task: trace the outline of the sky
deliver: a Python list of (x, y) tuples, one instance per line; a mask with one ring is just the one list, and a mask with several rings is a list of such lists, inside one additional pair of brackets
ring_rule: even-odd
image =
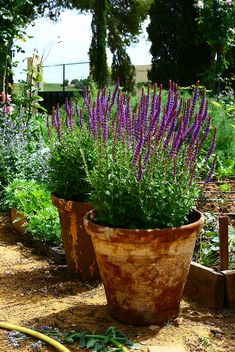
[[(85, 62), (89, 61), (88, 52), (91, 40), (91, 31), (90, 27), (91, 21), (91, 14), (80, 14), (76, 11), (67, 10), (62, 13), (58, 22), (54, 23), (48, 19), (42, 18), (36, 21), (34, 26), (29, 26), (26, 33), (34, 38), (28, 38), (25, 43), (19, 43), (25, 53), (21, 54), (16, 54), (15, 59), (20, 62), (19, 67), (15, 70), (16, 80), (21, 78), (20, 72), (27, 67), (25, 58), (32, 56), (35, 48), (38, 52), (38, 53), (43, 59), (43, 65), (47, 65), (64, 64), (78, 62)], [(145, 30), (147, 24), (147, 20), (143, 25), (143, 32), (139, 38), (139, 43), (135, 44), (127, 50), (134, 65), (151, 64), (151, 57), (149, 53), (150, 43), (147, 39), (147, 34)], [(111, 65), (111, 56), (109, 51), (107, 50), (108, 65)]]

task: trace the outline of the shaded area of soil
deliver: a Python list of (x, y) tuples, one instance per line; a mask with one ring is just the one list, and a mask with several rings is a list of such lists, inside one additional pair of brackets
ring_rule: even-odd
[[(107, 309), (105, 296), (102, 284), (98, 282), (93, 284), (80, 282), (77, 278), (73, 277), (65, 265), (57, 265), (47, 258), (39, 256), (23, 244), (19, 235), (12, 229), (8, 214), (0, 217), (0, 320), (27, 327), (32, 327), (50, 326), (63, 332), (72, 330), (95, 333), (104, 332), (109, 326), (115, 326), (128, 335), (133, 341), (141, 343), (142, 350), (146, 351), (148, 346), (153, 346), (175, 344), (184, 346), (185, 350), (189, 352), (198, 351), (218, 352), (229, 351), (235, 351), (235, 311), (229, 310), (218, 312), (205, 309), (188, 300), (182, 300), (179, 318), (162, 326), (138, 327), (127, 326), (119, 323), (111, 318)], [(21, 352), (32, 351), (31, 344), (36, 341), (30, 338), (22, 342), (20, 348), (15, 348), (8, 339), (9, 331), (0, 328), (0, 352), (12, 352), (17, 351)], [(71, 352), (80, 350), (78, 345), (68, 346)], [(56, 351), (48, 345), (43, 347), (43, 351)]]

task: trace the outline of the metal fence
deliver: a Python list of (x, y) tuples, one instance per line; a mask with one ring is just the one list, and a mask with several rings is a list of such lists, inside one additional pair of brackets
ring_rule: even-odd
[(77, 63), (59, 64), (53, 65), (49, 65), (43, 66), (43, 83), (41, 86), (41, 91), (72, 91), (81, 89), (84, 85), (84, 80), (88, 79), (89, 73), (89, 62), (79, 62)]

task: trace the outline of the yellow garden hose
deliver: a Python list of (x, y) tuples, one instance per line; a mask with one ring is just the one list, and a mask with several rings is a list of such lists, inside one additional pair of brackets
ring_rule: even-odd
[(58, 351), (63, 352), (70, 352), (70, 350), (65, 347), (61, 344), (53, 339), (41, 333), (27, 328), (12, 324), (3, 322), (0, 322), (0, 328), (3, 328), (9, 330), (16, 330), (26, 334), (31, 335), (37, 338), (46, 342), (56, 348)]

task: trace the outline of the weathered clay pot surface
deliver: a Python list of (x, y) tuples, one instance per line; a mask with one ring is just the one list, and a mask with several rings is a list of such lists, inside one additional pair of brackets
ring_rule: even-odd
[(154, 230), (131, 230), (116, 228), (112, 228), (101, 226), (92, 221), (94, 214), (91, 210), (86, 216), (84, 221), (87, 232), (91, 235), (102, 280), (103, 282), (111, 315), (117, 319), (127, 324), (138, 325), (145, 325), (164, 322), (177, 316), (179, 309), (179, 305), (182, 293), (187, 276), (197, 235), (202, 227), (204, 219), (200, 213), (196, 213), (195, 222), (178, 228)]
[(97, 264), (91, 239), (84, 228), (83, 219), (84, 215), (92, 208), (90, 203), (70, 201), (58, 198), (52, 195), (52, 199), (53, 203), (58, 209), (60, 220), (63, 243), (67, 264), (70, 270), (77, 275), (80, 280), (85, 281), (96, 280), (100, 278)]

